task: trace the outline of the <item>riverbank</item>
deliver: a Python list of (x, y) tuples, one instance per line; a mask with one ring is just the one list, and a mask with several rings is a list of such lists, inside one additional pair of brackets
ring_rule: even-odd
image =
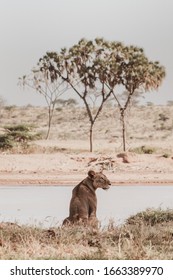
[(162, 185), (173, 184), (173, 161), (172, 157), (166, 158), (161, 155), (150, 155), (130, 153), (112, 154), (105, 154), (83, 153), (78, 154), (74, 153), (63, 153), (62, 152), (49, 154), (44, 153), (34, 154), (0, 154), (0, 185), (75, 185), (87, 176), (88, 169), (93, 169), (97, 171), (103, 168), (103, 171), (108, 177), (113, 185)]

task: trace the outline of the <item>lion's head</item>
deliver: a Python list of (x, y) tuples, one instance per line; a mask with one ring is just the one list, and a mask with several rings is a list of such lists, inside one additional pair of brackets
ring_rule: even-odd
[(96, 172), (92, 170), (91, 169), (88, 173), (89, 178), (92, 180), (94, 188), (97, 189), (97, 188), (101, 188), (105, 190), (109, 189), (111, 184), (107, 177), (101, 172)]

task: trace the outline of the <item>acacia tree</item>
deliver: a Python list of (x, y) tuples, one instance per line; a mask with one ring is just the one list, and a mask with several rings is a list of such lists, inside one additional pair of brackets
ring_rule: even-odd
[[(106, 58), (108, 55), (105, 51), (106, 45), (100, 44), (100, 41), (97, 39), (93, 41), (89, 41), (82, 39), (75, 45), (68, 50), (63, 48), (59, 54), (54, 52), (48, 53), (44, 56), (43, 60), (47, 61), (51, 61), (51, 65), (53, 73), (56, 73), (57, 76), (62, 78), (74, 91), (82, 100), (85, 106), (88, 116), (90, 123), (89, 140), (90, 138), (90, 152), (94, 151), (93, 150), (93, 128), (96, 121), (102, 109), (104, 104), (111, 94), (112, 90), (105, 86), (107, 80), (106, 69)], [(97, 103), (97, 108), (93, 109), (92, 107), (93, 103)]]
[[(31, 79), (31, 85), (28, 78), (27, 83), (30, 87), (34, 88), (45, 97), (48, 104), (52, 104), (48, 111), (53, 113), (55, 104), (57, 100), (53, 95), (59, 93), (58, 98), (69, 86), (82, 100), (86, 109), (90, 123), (90, 151), (93, 151), (93, 127), (102, 109), (104, 104), (112, 94), (118, 105), (122, 127), (123, 150), (126, 151), (126, 128), (125, 123), (126, 111), (130, 103), (133, 96), (138, 92), (144, 92), (157, 89), (160, 85), (165, 75), (164, 67), (159, 65), (159, 62), (151, 62), (145, 55), (142, 48), (138, 48), (133, 46), (125, 46), (119, 42), (110, 42), (97, 38), (93, 41), (89, 41), (84, 39), (80, 40), (77, 44), (68, 49), (62, 48), (60, 53), (54, 52), (47, 52), (39, 61), (37, 72), (38, 78), (34, 74)], [(123, 105), (116, 92), (117, 86), (122, 86), (127, 93), (127, 98)], [(93, 112), (92, 107), (93, 102), (97, 104), (97, 107)], [(63, 85), (63, 91), (59, 90)], [(50, 92), (50, 96), (48, 98), (48, 92)], [(26, 76), (24, 80), (26, 84)]]
[[(136, 92), (144, 92), (158, 89), (162, 81), (165, 76), (165, 71), (164, 67), (160, 65), (158, 61), (154, 62), (150, 61), (145, 55), (143, 49), (138, 47), (130, 46), (129, 47), (121, 45), (118, 49), (116, 48), (112, 48), (112, 60), (109, 69), (107, 87), (112, 90), (112, 93), (118, 105), (119, 110), (120, 114), (120, 117), (122, 124), (123, 151), (126, 151), (126, 127), (125, 123), (126, 115), (126, 111), (130, 103), (132, 98)], [(123, 86), (127, 93), (127, 97), (126, 101), (122, 104), (115, 90), (116, 83), (112, 83), (112, 79), (116, 78), (115, 77), (115, 73), (117, 76), (118, 84)]]
[(48, 107), (48, 128), (46, 136), (46, 139), (48, 139), (50, 132), (53, 117), (56, 103), (59, 98), (68, 88), (68, 86), (61, 77), (57, 76), (56, 72), (52, 72), (51, 64), (49, 60), (45, 61), (41, 58), (35, 68), (31, 70), (31, 73), (20, 78), (19, 79), (19, 84), (24, 87), (28, 87), (33, 89), (45, 98), (46, 103)]

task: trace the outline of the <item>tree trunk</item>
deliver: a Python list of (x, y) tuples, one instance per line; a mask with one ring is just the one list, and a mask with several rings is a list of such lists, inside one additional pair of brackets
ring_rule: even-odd
[(49, 106), (48, 115), (48, 128), (46, 136), (46, 140), (48, 140), (50, 132), (52, 119), (54, 111), (54, 106), (52, 109), (51, 106)]
[(123, 145), (123, 150), (125, 153), (126, 149), (126, 130), (125, 121), (125, 117), (124, 110), (122, 110), (121, 113), (121, 117), (122, 127), (122, 131)]
[(46, 140), (48, 140), (50, 132), (50, 128), (51, 126), (50, 121), (48, 127), (48, 128), (46, 136)]
[(94, 151), (93, 150), (93, 123), (91, 123), (90, 130), (90, 152)]

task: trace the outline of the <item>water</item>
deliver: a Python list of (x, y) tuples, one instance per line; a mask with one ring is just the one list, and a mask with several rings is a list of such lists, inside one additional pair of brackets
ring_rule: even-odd
[[(50, 186), (40, 187), (35, 186), (33, 187), (14, 187), (0, 186), (0, 222), (16, 222), (20, 224), (35, 225), (45, 227), (55, 226), (60, 225), (63, 219), (68, 216), (69, 202), (71, 197), (72, 187), (59, 186), (57, 187)], [(97, 193), (98, 202), (97, 215), (98, 219), (101, 221), (102, 225), (107, 224), (110, 219), (114, 219), (115, 223), (119, 224), (123, 222), (131, 215), (135, 214), (148, 208), (160, 208), (164, 209), (168, 208), (173, 209), (173, 186), (112, 186), (107, 192), (98, 188)]]

